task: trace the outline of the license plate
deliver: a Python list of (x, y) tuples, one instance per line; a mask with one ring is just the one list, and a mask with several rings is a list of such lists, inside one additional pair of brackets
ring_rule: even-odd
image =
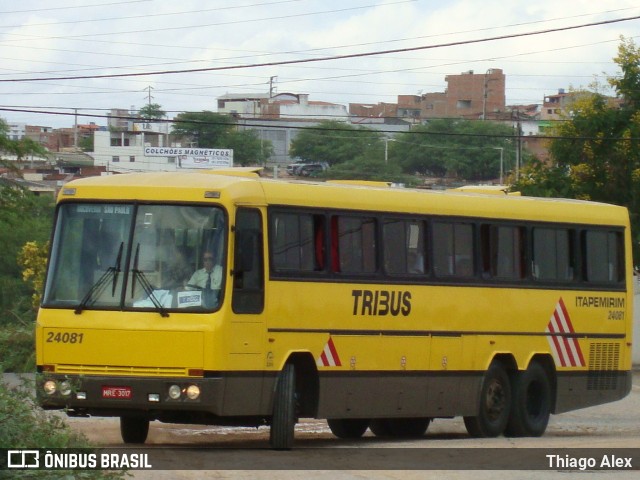
[(102, 386), (102, 398), (109, 399), (132, 399), (132, 391), (131, 387), (125, 386)]

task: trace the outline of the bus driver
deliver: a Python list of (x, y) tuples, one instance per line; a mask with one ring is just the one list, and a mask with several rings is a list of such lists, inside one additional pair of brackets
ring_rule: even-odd
[(222, 277), (222, 267), (219, 265), (214, 265), (214, 258), (213, 254), (209, 252), (205, 252), (203, 256), (203, 268), (195, 271), (188, 281), (186, 287), (187, 290), (203, 290), (203, 306), (210, 307), (214, 306), (217, 295), (221, 287)]

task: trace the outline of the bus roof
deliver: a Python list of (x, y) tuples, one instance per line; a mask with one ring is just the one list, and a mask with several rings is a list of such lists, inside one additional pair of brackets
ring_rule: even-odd
[(58, 201), (103, 199), (109, 201), (219, 202), (226, 204), (280, 205), (334, 209), (346, 209), (415, 214), (480, 217), (591, 224), (628, 225), (628, 214), (626, 208), (607, 204), (577, 200), (538, 198), (533, 197), (444, 191), (392, 188), (358, 184), (319, 182), (294, 182), (241, 175), (232, 175), (219, 172), (215, 175), (192, 172), (158, 172), (154, 173), (134, 173), (85, 178), (69, 182), (60, 193)]
[(448, 191), (455, 191), (473, 193), (489, 194), (504, 195), (521, 195), (521, 192), (509, 192), (509, 186), (505, 185), (465, 185), (467, 186), (457, 187)]

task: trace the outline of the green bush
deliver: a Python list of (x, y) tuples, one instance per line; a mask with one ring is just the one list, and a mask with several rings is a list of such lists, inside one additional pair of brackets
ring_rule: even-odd
[(30, 298), (26, 296), (17, 301), (11, 310), (6, 311), (5, 315), (0, 320), (0, 371), (20, 373), (29, 373), (35, 371), (35, 315), (30, 304)]
[[(0, 381), (0, 448), (27, 448), (31, 449), (56, 448), (92, 448), (87, 439), (82, 435), (73, 431), (59, 415), (48, 413), (35, 406), (33, 395), (33, 386), (10, 389), (4, 383)], [(12, 471), (12, 478), (65, 479), (122, 479), (126, 474), (122, 471), (88, 471), (38, 470), (26, 471)]]

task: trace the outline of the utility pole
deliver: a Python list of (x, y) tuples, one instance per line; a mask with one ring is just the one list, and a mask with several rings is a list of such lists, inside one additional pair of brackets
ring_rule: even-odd
[(517, 141), (516, 148), (516, 154), (515, 175), (516, 181), (519, 180), (519, 170), (521, 162), (522, 148), (522, 130), (520, 118), (518, 109), (516, 109), (516, 121), (517, 119), (516, 128)]
[(145, 90), (148, 92), (147, 95), (148, 105), (151, 105), (152, 102), (151, 102), (154, 97), (151, 95), (151, 91), (153, 88), (152, 86), (148, 86)]
[(74, 117), (75, 118), (74, 123), (74, 149), (77, 149), (78, 143), (78, 109), (76, 108), (75, 107), (74, 112), (75, 112)]
[(275, 92), (277, 87), (275, 86), (275, 82), (277, 78), (277, 76), (271, 76), (269, 82), (269, 98), (273, 98), (275, 96)]

